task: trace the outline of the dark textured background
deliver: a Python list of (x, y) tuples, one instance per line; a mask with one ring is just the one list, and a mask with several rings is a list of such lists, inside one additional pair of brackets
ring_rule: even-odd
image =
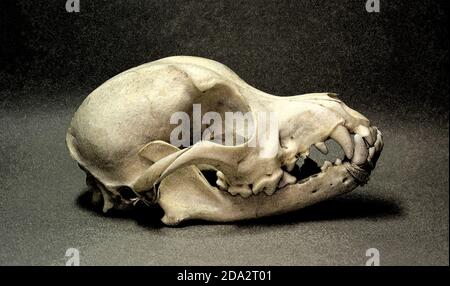
[[(138, 264), (161, 265), (187, 264), (316, 265), (364, 265), (366, 248), (377, 247), (381, 253), (381, 263), (385, 265), (448, 265), (448, 13), (445, 1), (381, 0), (381, 14), (367, 14), (364, 0), (326, 1), (313, 0), (295, 1), (93, 1), (81, 0), (81, 13), (68, 14), (65, 10), (65, 1), (20, 1), (2, 0), (0, 6), (0, 189), (0, 264), (40, 264), (63, 265), (65, 250), (70, 247), (80, 248), (82, 264)], [(90, 210), (79, 197), (84, 191), (84, 177), (66, 150), (64, 138), (72, 114), (89, 92), (109, 78), (126, 69), (167, 56), (180, 54), (207, 57), (226, 64), (253, 86), (273, 94), (288, 95), (326, 91), (338, 92), (347, 104), (366, 115), (385, 132), (386, 144), (380, 163), (369, 184), (348, 195), (289, 215), (252, 222), (224, 225), (195, 224), (181, 228), (164, 228), (145, 211), (126, 217), (105, 217)]]

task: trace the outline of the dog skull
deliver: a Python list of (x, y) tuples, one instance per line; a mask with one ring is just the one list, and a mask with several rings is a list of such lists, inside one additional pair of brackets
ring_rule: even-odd
[[(180, 56), (166, 58), (131, 69), (112, 78), (96, 89), (86, 98), (73, 117), (66, 139), (71, 155), (87, 175), (87, 183), (93, 191), (93, 202), (103, 200), (103, 210), (131, 208), (141, 201), (146, 204), (158, 203), (165, 212), (162, 221), (168, 225), (175, 225), (185, 220), (196, 219), (224, 222), (261, 217), (293, 211), (350, 191), (358, 186), (366, 183), (384, 146), (381, 132), (362, 115), (348, 107), (333, 94), (310, 94), (288, 97), (276, 97), (251, 87), (225, 66), (217, 62), (201, 58)], [(187, 148), (180, 149), (169, 143), (174, 126), (169, 123), (173, 114), (182, 111), (193, 116), (192, 108), (195, 103), (201, 106), (203, 115), (213, 111), (223, 116), (227, 112), (251, 113), (256, 122), (257, 114), (275, 113), (279, 133), (260, 144), (255, 134), (262, 131), (260, 126), (254, 123), (254, 133), (248, 134), (237, 128), (231, 128), (235, 137), (245, 137), (244, 143), (231, 146), (227, 146), (207, 141), (200, 141)], [(325, 155), (328, 151), (325, 141), (331, 138), (341, 146), (346, 158), (323, 164), (319, 173), (302, 178), (296, 163), (300, 157), (308, 158), (312, 145)], [(214, 182), (208, 181), (204, 174), (213, 171), (217, 177)], [(261, 156), (265, 149), (275, 150), (274, 156)]]

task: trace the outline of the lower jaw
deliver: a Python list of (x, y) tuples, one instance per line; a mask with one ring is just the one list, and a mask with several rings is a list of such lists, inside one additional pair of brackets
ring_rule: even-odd
[(210, 186), (205, 182), (192, 186), (186, 185), (182, 189), (176, 188), (177, 180), (169, 177), (160, 185), (160, 197), (158, 202), (166, 214), (161, 221), (168, 225), (175, 225), (187, 220), (205, 220), (219, 222), (227, 222), (252, 219), (291, 212), (349, 192), (365, 182), (360, 179), (367, 180), (368, 173), (363, 173), (364, 170), (345, 161), (342, 165), (334, 165), (319, 173), (299, 183), (287, 186), (276, 191), (273, 195), (269, 196), (263, 193), (246, 198), (231, 195)]

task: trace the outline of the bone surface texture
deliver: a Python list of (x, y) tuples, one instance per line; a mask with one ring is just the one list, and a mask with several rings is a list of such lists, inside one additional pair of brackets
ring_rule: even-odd
[[(114, 209), (126, 209), (158, 203), (164, 212), (163, 223), (172, 226), (191, 219), (225, 222), (256, 218), (290, 212), (348, 192), (367, 182), (383, 148), (383, 134), (365, 117), (342, 102), (334, 93), (319, 93), (282, 97), (267, 94), (247, 84), (229, 68), (215, 61), (196, 57), (177, 56), (162, 59), (130, 69), (112, 78), (93, 91), (84, 101), (74, 115), (67, 133), (66, 141), (72, 157), (86, 174), (94, 204), (100, 204), (104, 212)], [(240, 124), (227, 124), (229, 114), (249, 115), (250, 119)], [(174, 141), (174, 134), (189, 136), (182, 145)], [(173, 116), (178, 114), (186, 114), (185, 126)], [(322, 163), (312, 157), (315, 153), (327, 158)], [(262, 123), (261, 114), (266, 116), (273, 125)], [(227, 136), (232, 139), (232, 144), (226, 144), (221, 140)], [(263, 139), (258, 135), (271, 134)], [(337, 145), (337, 153), (332, 150)]]

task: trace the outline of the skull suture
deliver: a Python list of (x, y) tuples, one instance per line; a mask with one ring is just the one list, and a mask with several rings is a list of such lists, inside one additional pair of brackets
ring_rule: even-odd
[[(110, 79), (90, 94), (75, 113), (67, 134), (67, 142), (71, 155), (87, 174), (87, 182), (93, 190), (93, 201), (103, 201), (103, 210), (131, 208), (138, 203), (158, 203), (165, 213), (162, 221), (168, 225), (175, 225), (185, 220), (196, 219), (224, 222), (255, 218), (293, 211), (348, 192), (360, 185), (366, 183), (383, 147), (382, 135), (365, 117), (348, 107), (333, 94), (310, 94), (288, 97), (276, 97), (251, 87), (225, 66), (217, 62), (201, 58), (180, 56), (166, 58), (128, 70)], [(280, 135), (264, 144), (277, 148), (276, 157), (261, 156), (261, 147), (250, 147), (251, 135), (244, 144), (228, 146), (206, 141), (199, 142), (187, 148), (180, 149), (170, 144), (170, 136), (175, 126), (170, 124), (171, 115), (182, 110), (191, 115), (193, 104), (201, 104), (203, 115), (212, 110), (222, 115), (228, 112), (256, 113), (261, 112), (276, 112)], [(326, 161), (318, 172), (305, 177), (296, 165), (298, 158), (308, 158), (312, 145), (323, 153), (328, 153), (324, 141), (332, 139), (342, 147), (346, 157), (333, 163)], [(216, 180), (210, 181), (203, 175), (212, 170), (217, 176)], [(240, 130), (233, 130), (237, 137)]]

